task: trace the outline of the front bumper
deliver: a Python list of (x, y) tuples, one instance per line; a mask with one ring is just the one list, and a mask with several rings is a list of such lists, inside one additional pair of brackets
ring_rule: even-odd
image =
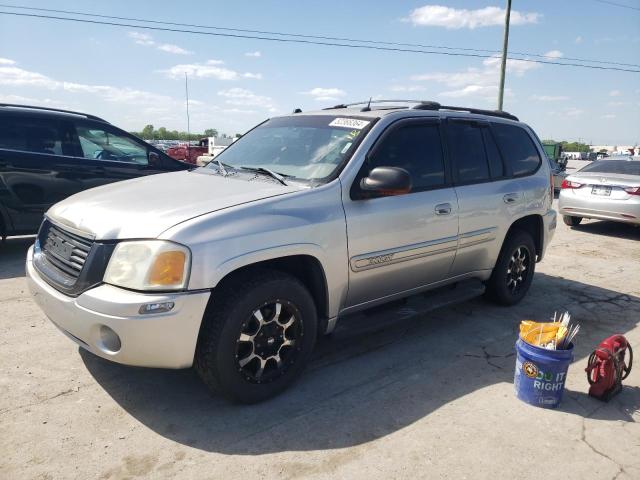
[[(33, 246), (27, 254), (26, 269), (29, 288), (35, 301), (48, 317), (66, 336), (85, 349), (103, 358), (127, 365), (164, 368), (187, 368), (192, 366), (200, 326), (210, 295), (209, 291), (187, 292), (164, 294), (143, 294), (104, 284), (91, 289), (76, 297), (69, 297), (59, 292), (44, 281), (33, 265)], [(170, 312), (158, 314), (139, 314), (141, 305), (173, 301), (176, 305)], [(113, 331), (119, 340), (114, 342)], [(120, 346), (116, 350), (114, 344)]]

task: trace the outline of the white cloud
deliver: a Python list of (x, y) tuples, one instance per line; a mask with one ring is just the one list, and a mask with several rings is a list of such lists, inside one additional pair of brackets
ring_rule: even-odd
[(194, 52), (184, 49), (176, 45), (172, 44), (162, 44), (157, 47), (159, 50), (164, 51), (170, 53), (182, 55), (192, 55)]
[(133, 31), (127, 33), (128, 36), (133, 39), (136, 44), (147, 46), (151, 46), (155, 45), (155, 41), (153, 40), (151, 35), (144, 33)]
[(557, 50), (552, 50), (550, 51), (545, 53), (544, 56), (556, 59), (562, 58), (563, 57), (563, 53), (561, 51)]
[(495, 85), (484, 86), (478, 85), (468, 85), (463, 88), (456, 90), (441, 92), (440, 96), (455, 98), (459, 98), (472, 96), (496, 98), (498, 91), (498, 87)]
[[(417, 82), (430, 81), (442, 84), (452, 89), (442, 92), (441, 95), (454, 98), (471, 96), (487, 98), (495, 98), (499, 79), (500, 57), (496, 56), (483, 60), (483, 68), (471, 67), (459, 72), (437, 72), (410, 76), (410, 80)], [(521, 77), (531, 70), (540, 68), (540, 64), (523, 60), (507, 59), (507, 72), (517, 77)], [(513, 95), (508, 88), (505, 95)]]
[(575, 44), (580, 44), (584, 41), (583, 40), (582, 36), (577, 36), (574, 41)]
[(88, 93), (96, 95), (109, 102), (121, 102), (129, 104), (149, 104), (172, 101), (171, 97), (126, 87), (119, 87), (104, 85), (83, 84), (56, 80), (40, 73), (26, 70), (16, 66), (14, 61), (0, 62), (0, 85), (23, 87), (33, 87), (77, 93)]
[(557, 95), (558, 96), (550, 95), (532, 95), (530, 98), (531, 100), (549, 102), (561, 101), (565, 101), (570, 99), (571, 98), (567, 96)]
[(257, 58), (261, 57), (262, 55), (260, 51), (254, 51), (252, 52), (246, 52), (245, 55), (246, 57), (250, 57)]
[(185, 72), (191, 77), (198, 78), (212, 78), (225, 81), (236, 80), (240, 78), (245, 78), (258, 79), (262, 78), (261, 74), (251, 73), (241, 73), (222, 66), (224, 62), (220, 60), (209, 60), (205, 63), (179, 64), (163, 71), (169, 78), (184, 78)]
[(131, 31), (127, 33), (128, 37), (132, 38), (136, 44), (144, 46), (155, 46), (159, 50), (169, 53), (183, 55), (192, 55), (193, 52), (173, 44), (158, 44), (153, 38), (150, 34), (135, 31)]
[(317, 101), (334, 101), (338, 99), (347, 95), (346, 92), (338, 88), (327, 88), (317, 87), (307, 91), (300, 93), (311, 96)]
[(389, 89), (390, 91), (395, 92), (418, 92), (425, 91), (426, 89), (427, 88), (421, 85), (392, 85)]
[(611, 102), (607, 102), (607, 106), (616, 107), (622, 106), (626, 105), (626, 102), (622, 101), (609, 101)]
[(14, 65), (16, 62), (10, 59), (2, 58), (0, 58), (0, 65)]
[(234, 106), (246, 106), (264, 108), (274, 112), (276, 110), (273, 99), (267, 96), (258, 95), (249, 90), (241, 88), (235, 87), (228, 89), (219, 91), (217, 95), (224, 97), (226, 104)]
[(617, 90), (613, 90), (609, 92), (609, 96), (613, 97), (617, 97), (622, 95), (621, 91)]
[(550, 115), (561, 117), (578, 117), (584, 114), (584, 110), (574, 107), (569, 107), (567, 108), (566, 108), (561, 111), (554, 111), (550, 112)]
[(607, 119), (612, 119), (616, 118), (616, 115), (614, 114), (606, 114), (601, 117)]
[[(499, 7), (489, 6), (475, 10), (459, 9), (437, 5), (426, 5), (422, 7), (414, 9), (405, 20), (410, 22), (416, 26), (434, 26), (443, 27), (449, 29), (458, 29), (465, 28), (474, 29), (480, 27), (494, 26), (503, 25), (505, 20), (505, 10)], [(513, 10), (511, 10), (510, 25), (521, 25), (531, 23), (536, 23), (541, 16), (539, 13), (523, 13)]]

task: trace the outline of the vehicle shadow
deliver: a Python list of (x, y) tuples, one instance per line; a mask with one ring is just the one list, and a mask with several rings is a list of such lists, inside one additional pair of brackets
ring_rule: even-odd
[(10, 237), (6, 239), (4, 243), (0, 243), (0, 280), (21, 277), (25, 276), (25, 261), (27, 252), (29, 248), (35, 241), (35, 236), (24, 236), (22, 237)]
[(582, 223), (576, 227), (571, 227), (575, 230), (587, 233), (601, 235), (630, 240), (640, 240), (640, 226), (636, 226), (618, 222), (599, 220), (597, 221), (590, 221), (586, 223)]
[[(244, 406), (231, 404), (206, 389), (192, 370), (175, 371), (133, 368), (114, 364), (81, 350), (82, 358), (88, 370), (109, 395), (126, 411), (149, 428), (169, 439), (202, 450), (241, 455), (342, 448), (362, 444), (396, 432), (431, 414), (446, 404), (492, 385), (513, 383), (514, 346), (520, 319), (547, 319), (557, 310), (567, 309), (582, 326), (575, 352), (575, 361), (582, 364), (599, 340), (614, 331), (624, 333), (635, 327), (640, 317), (640, 298), (545, 274), (537, 274), (530, 293), (519, 305), (509, 308), (497, 307), (479, 298), (423, 314), (424, 296), (415, 296), (402, 303), (345, 318), (332, 335), (320, 340), (310, 366), (298, 383), (278, 397), (258, 405)], [(631, 414), (640, 403), (640, 389), (627, 390), (619, 396), (624, 405), (602, 404), (586, 395), (587, 383), (583, 392), (567, 391), (560, 412), (596, 418), (632, 421)], [(496, 401), (505, 401), (504, 389), (498, 389)]]

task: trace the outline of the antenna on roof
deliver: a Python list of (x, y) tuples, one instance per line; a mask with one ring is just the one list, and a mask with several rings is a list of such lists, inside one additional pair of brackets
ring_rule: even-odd
[(363, 107), (361, 110), (362, 112), (371, 111), (370, 105), (372, 100), (372, 98), (371, 96), (366, 107)]

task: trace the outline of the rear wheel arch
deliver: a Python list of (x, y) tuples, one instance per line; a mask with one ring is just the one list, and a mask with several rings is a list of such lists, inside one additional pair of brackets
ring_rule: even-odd
[(505, 237), (503, 244), (517, 231), (524, 231), (531, 235), (536, 249), (536, 258), (539, 259), (542, 253), (544, 238), (544, 224), (542, 216), (537, 214), (528, 215), (517, 220), (511, 225)]

